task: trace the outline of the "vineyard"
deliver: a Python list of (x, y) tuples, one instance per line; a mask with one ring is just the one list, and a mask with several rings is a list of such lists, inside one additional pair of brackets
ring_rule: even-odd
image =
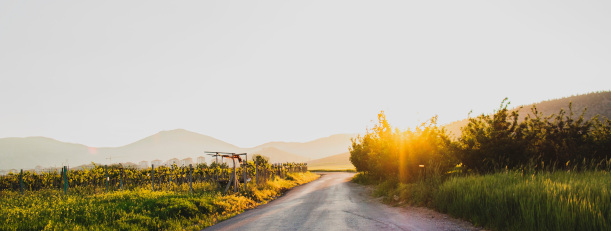
[[(254, 161), (249, 161), (243, 166), (231, 168), (226, 164), (213, 163), (209, 165), (203, 164), (184, 166), (154, 166), (144, 169), (138, 169), (131, 167), (124, 167), (119, 164), (107, 166), (96, 165), (92, 168), (72, 169), (64, 167), (59, 171), (37, 173), (33, 171), (23, 171), (16, 173), (10, 173), (4, 176), (0, 176), (0, 190), (17, 191), (21, 192), (28, 191), (36, 191), (46, 189), (54, 189), (61, 190), (65, 193), (86, 193), (91, 194), (115, 191), (131, 190), (141, 188), (156, 191), (162, 190), (177, 191), (193, 191), (198, 185), (205, 183), (216, 185), (216, 189), (226, 191), (231, 187), (236, 191), (246, 183), (264, 184), (275, 177), (285, 178), (287, 173), (306, 172), (308, 166), (304, 163), (284, 163), (270, 164), (262, 158)], [(231, 185), (232, 177), (237, 178)]]

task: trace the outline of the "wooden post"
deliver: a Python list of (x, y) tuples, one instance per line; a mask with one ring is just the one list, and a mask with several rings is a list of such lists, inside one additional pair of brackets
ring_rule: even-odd
[(154, 183), (154, 164), (152, 164), (151, 173), (152, 190), (153, 191), (155, 190)]
[(169, 177), (169, 181), (170, 191), (173, 187), (172, 182), (172, 176), (174, 173), (174, 165), (172, 165)]
[(106, 189), (107, 194), (109, 191), (109, 179), (107, 165), (105, 165), (105, 173)]
[(235, 158), (232, 158), (233, 164), (233, 176), (232, 176), (234, 180), (234, 192), (237, 192), (238, 186), (238, 182), (236, 169), (236, 165)]
[(64, 193), (67, 194), (68, 185), (67, 172), (67, 167), (65, 166), (63, 166), (63, 172), (64, 188)]
[(231, 181), (234, 180), (233, 177), (231, 177), (228, 182), (228, 184), (227, 184), (225, 189), (224, 191), (225, 193), (233, 182)]
[(242, 169), (243, 169), (244, 188), (244, 191), (248, 190), (247, 189), (247, 178), (246, 180), (247, 176), (247, 153), (245, 156), (245, 160), (243, 162), (244, 164)]
[(123, 169), (121, 166), (120, 171), (120, 186), (122, 192), (123, 190), (123, 172), (124, 174)]
[(24, 190), (23, 175), (23, 169), (21, 169), (20, 178), (20, 187), (21, 195), (23, 195)]
[(257, 186), (260, 182), (259, 181), (259, 172), (257, 159), (255, 158), (255, 183)]
[(188, 174), (189, 178), (188, 177), (189, 183), (190, 191), (191, 193), (193, 192), (192, 181), (192, 175), (193, 169), (192, 164), (189, 164), (189, 176)]

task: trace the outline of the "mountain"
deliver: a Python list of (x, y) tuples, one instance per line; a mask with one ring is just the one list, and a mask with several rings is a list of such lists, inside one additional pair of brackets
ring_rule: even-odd
[(261, 154), (261, 155), (269, 157), (271, 162), (305, 162), (309, 159), (306, 157), (287, 152), (274, 147), (264, 147), (266, 148), (258, 149), (259, 150), (253, 149), (252, 151), (248, 151), (249, 156), (249, 160), (254, 154)]
[(349, 159), (350, 155), (349, 151), (341, 154), (334, 155), (327, 157), (310, 161), (307, 162), (308, 166), (308, 169), (314, 170), (319, 169), (354, 169), (354, 167), (350, 161)]
[[(573, 112), (575, 113), (575, 117), (579, 116), (584, 109), (587, 108), (584, 118), (589, 119), (596, 115), (598, 115), (611, 119), (611, 91), (604, 91), (600, 92), (596, 92), (549, 100), (514, 108), (512, 111), (518, 111), (522, 120), (527, 114), (531, 114), (531, 109), (533, 105), (536, 106), (537, 110), (547, 116), (558, 113), (562, 107), (567, 112), (569, 103), (572, 103)], [(446, 130), (452, 134), (455, 137), (459, 136), (461, 132), (460, 128), (468, 124), (468, 119), (463, 119), (465, 120), (456, 121), (444, 126)]]
[(34, 168), (38, 165), (45, 167), (58, 166), (65, 164), (79, 164), (94, 160), (99, 161), (101, 158), (94, 153), (92, 149), (84, 145), (78, 144), (67, 143), (44, 137), (28, 137), (26, 138), (6, 138), (0, 139), (0, 169)]
[(182, 129), (175, 129), (177, 130), (163, 131), (135, 142), (121, 147), (103, 148), (97, 148), (98, 153), (116, 160), (116, 162), (126, 162), (128, 161), (137, 163), (144, 160), (149, 161), (156, 159), (165, 160), (172, 158), (177, 158), (181, 159), (189, 157), (194, 158), (198, 156), (205, 156), (204, 151), (211, 151), (238, 152), (245, 150), (243, 149), (212, 137), (189, 131)]
[[(209, 163), (213, 159), (209, 156), (205, 155), (205, 151), (244, 152), (251, 154), (260, 154), (270, 157), (270, 162), (304, 162), (314, 157), (298, 155), (279, 147), (286, 146), (295, 150), (294, 146), (303, 147), (307, 150), (326, 150), (327, 153), (345, 145), (345, 141), (334, 137), (342, 137), (342, 135), (334, 136), (306, 143), (291, 143), (287, 145), (282, 142), (277, 142), (278, 146), (268, 144), (250, 148), (241, 148), (215, 138), (182, 129), (163, 131), (130, 144), (119, 147), (110, 147), (98, 148), (77, 144), (67, 143), (44, 137), (10, 138), (0, 138), (0, 169), (32, 169), (37, 166), (48, 167), (68, 165), (75, 166), (88, 164), (92, 162), (99, 163), (138, 163), (142, 161), (151, 161), (157, 159), (164, 161), (174, 158), (182, 159), (189, 157), (195, 159), (200, 156), (204, 156)], [(311, 145), (323, 145), (318, 149)], [(307, 151), (299, 153), (308, 154)], [(338, 143), (333, 145), (334, 140)]]
[(273, 147), (292, 153), (299, 155), (308, 157), (314, 159), (321, 158), (337, 154), (347, 152), (351, 144), (350, 139), (356, 136), (355, 134), (338, 134), (327, 137), (318, 139), (308, 142), (303, 143), (297, 142), (271, 142), (260, 145), (252, 149), (259, 149), (269, 147)]

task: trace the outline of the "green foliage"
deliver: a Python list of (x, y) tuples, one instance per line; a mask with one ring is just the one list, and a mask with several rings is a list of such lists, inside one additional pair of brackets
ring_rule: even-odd
[[(505, 168), (514, 169), (526, 166), (530, 162), (536, 162), (539, 168), (545, 167), (570, 169), (576, 166), (582, 169), (590, 166), (590, 162), (603, 162), (611, 157), (611, 122), (607, 119), (601, 121), (597, 116), (588, 120), (584, 119), (585, 109), (576, 119), (570, 103), (568, 114), (563, 109), (557, 114), (553, 114), (547, 117), (537, 111), (536, 106), (531, 109), (532, 113), (528, 115), (520, 123), (518, 111), (514, 111), (510, 113), (504, 100), (500, 109), (491, 115), (482, 115), (476, 118), (471, 118), (467, 126), (462, 129), (462, 133), (457, 142), (456, 156), (466, 169), (484, 173), (497, 171)], [(586, 166), (579, 164), (587, 162)]]
[[(189, 191), (189, 179), (193, 184), (194, 188), (203, 183), (216, 184), (216, 181), (228, 181), (234, 169), (228, 167), (226, 163), (220, 164), (212, 163), (211, 165), (201, 164), (194, 167), (162, 166), (157, 166), (153, 169), (149, 168), (144, 169), (126, 168), (120, 165), (102, 166), (92, 164), (91, 168), (73, 169), (67, 170), (69, 192), (80, 193), (101, 193), (106, 192), (106, 185), (108, 184), (109, 191), (118, 191), (122, 188), (126, 190), (138, 188), (147, 188), (152, 189), (154, 179), (155, 190), (184, 190)], [(46, 189), (61, 189), (63, 185), (62, 173), (57, 171), (39, 173), (26, 171), (23, 175), (19, 173), (0, 177), (0, 190), (9, 190), (20, 191), (20, 179), (23, 179), (25, 191), (32, 191)], [(287, 172), (305, 171), (306, 163), (284, 163), (271, 165), (264, 159), (258, 163), (258, 169), (267, 169), (266, 174), (271, 176), (280, 174), (281, 171)], [(255, 175), (254, 161), (246, 163), (247, 178), (253, 179)], [(244, 168), (240, 167), (236, 169), (238, 178), (242, 181)], [(207, 187), (205, 190), (214, 190)]]
[(269, 164), (269, 158), (267, 157), (265, 157), (259, 154), (255, 154), (253, 159), (255, 163), (260, 166), (265, 166)]
[[(534, 107), (526, 117), (520, 117), (519, 110), (509, 110), (506, 98), (492, 115), (482, 115), (470, 119), (457, 140), (449, 140), (444, 130), (437, 127), (435, 118), (413, 130), (400, 131), (391, 127), (382, 112), (376, 125), (364, 135), (352, 140), (350, 160), (359, 172), (352, 182), (375, 185), (374, 196), (383, 196), (385, 202), (395, 204), (406, 203), (433, 207), (439, 210), (468, 220), (476, 224), (499, 230), (610, 230), (611, 212), (611, 179), (608, 173), (611, 168), (611, 120), (597, 116), (585, 117), (585, 109), (576, 117), (571, 103), (567, 111), (561, 110), (556, 114), (545, 116)], [(422, 163), (426, 168), (417, 168)]]
[(304, 173), (288, 173), (293, 180), (277, 179), (260, 186), (250, 185), (248, 192), (224, 195), (215, 191), (196, 191), (192, 193), (185, 191), (154, 191), (144, 188), (101, 194), (75, 193), (64, 195), (61, 191), (50, 189), (45, 189), (37, 191), (28, 191), (23, 195), (13, 191), (4, 190), (0, 192), (0, 230), (184, 230), (200, 230), (230, 217), (274, 198), (290, 188), (316, 179), (319, 175), (308, 172)]
[(479, 172), (489, 172), (506, 167), (513, 168), (523, 163), (528, 160), (529, 156), (526, 150), (526, 143), (528, 139), (524, 134), (524, 125), (518, 122), (519, 114), (515, 111), (510, 113), (507, 108), (509, 104), (505, 99), (501, 104), (500, 108), (492, 115), (480, 115), (479, 117), (469, 119), (469, 123), (462, 130), (462, 134), (457, 143), (457, 151), (455, 155), (466, 169), (472, 169)]
[[(350, 149), (350, 160), (358, 171), (367, 173), (374, 177), (385, 180), (396, 179), (402, 182), (411, 182), (417, 180), (427, 172), (437, 172), (441, 174), (445, 173), (457, 163), (451, 154), (452, 146), (451, 140), (447, 137), (443, 129), (439, 128), (436, 122), (437, 118), (435, 117), (413, 130), (409, 129), (404, 131), (397, 130), (393, 130), (382, 111), (378, 116), (379, 121), (372, 130), (368, 130), (364, 136), (360, 136), (352, 140), (352, 145)], [(419, 166), (424, 164), (424, 168)]]

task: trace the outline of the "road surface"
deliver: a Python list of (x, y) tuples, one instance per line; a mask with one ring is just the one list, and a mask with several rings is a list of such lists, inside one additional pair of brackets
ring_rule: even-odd
[(349, 181), (355, 173), (322, 173), (320, 179), (292, 189), (283, 196), (269, 203), (243, 213), (210, 227), (204, 230), (247, 230), (251, 231), (262, 230), (266, 231), (281, 230), (427, 230), (478, 230), (469, 223), (451, 218), (446, 215), (438, 213), (426, 208), (415, 208), (411, 207), (405, 208), (388, 206), (371, 197), (367, 188)]

